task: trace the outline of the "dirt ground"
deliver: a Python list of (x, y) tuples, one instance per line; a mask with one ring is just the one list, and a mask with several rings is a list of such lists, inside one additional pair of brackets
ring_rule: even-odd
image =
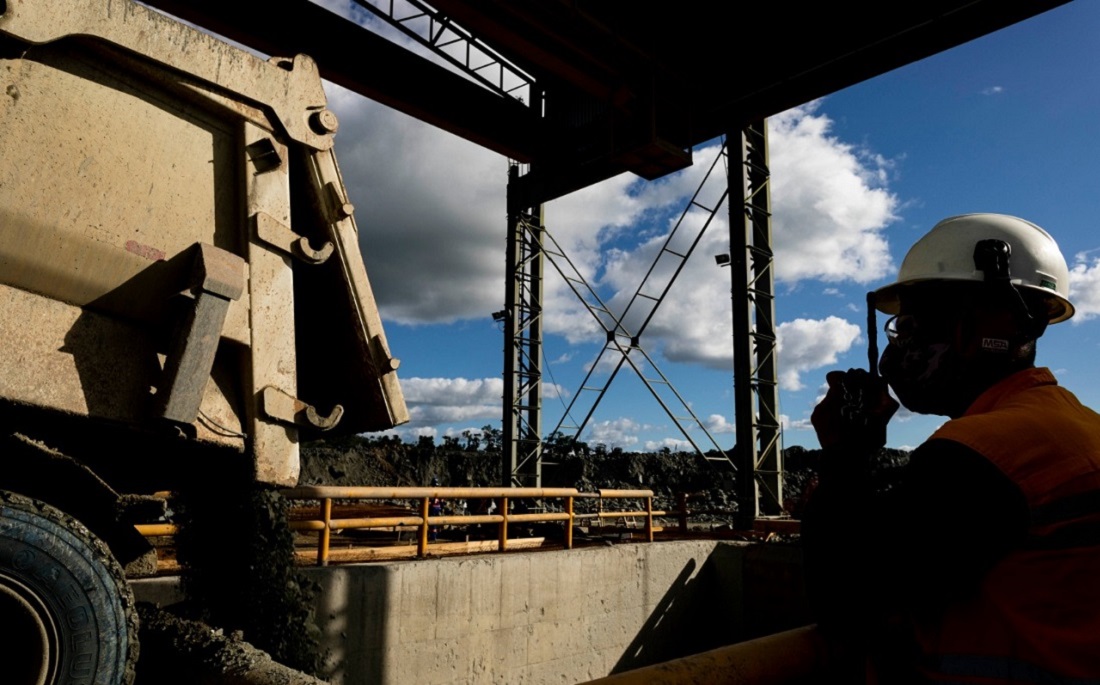
[[(441, 486), (466, 487), (497, 486), (500, 481), (500, 454), (494, 451), (433, 448), (393, 442), (344, 439), (333, 443), (319, 441), (303, 447), (300, 485), (426, 486), (436, 478)], [(599, 489), (652, 489), (655, 494), (654, 506), (663, 509), (674, 509), (680, 493), (694, 493), (693, 509), (726, 512), (731, 522), (737, 505), (733, 498), (735, 474), (732, 468), (712, 465), (697, 454), (679, 452), (635, 453), (613, 451), (587, 454), (556, 454), (547, 457), (543, 472), (543, 487), (574, 487), (583, 492), (593, 492)]]

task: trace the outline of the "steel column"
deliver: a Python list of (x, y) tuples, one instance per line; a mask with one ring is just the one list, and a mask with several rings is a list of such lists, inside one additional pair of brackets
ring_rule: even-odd
[[(737, 436), (736, 460), (739, 472), (737, 481), (738, 521), (741, 528), (750, 528), (757, 515), (778, 515), (782, 513), (782, 463), (777, 385), (773, 254), (771, 246), (771, 214), (766, 122), (762, 120), (747, 125), (727, 138), (731, 141), (740, 139), (742, 165), (729, 168), (730, 204), (731, 297), (733, 314), (735, 424)], [(742, 194), (742, 203), (733, 202), (738, 185)]]
[(506, 257), (507, 262), (504, 327), (505, 331), (502, 455), (502, 486), (540, 487), (542, 462), (541, 422), (542, 388), (542, 307), (544, 260), (541, 244), (543, 225), (542, 205), (532, 209), (517, 207), (512, 198), (512, 190), (519, 177), (519, 166), (510, 167), (508, 191), (509, 229)]

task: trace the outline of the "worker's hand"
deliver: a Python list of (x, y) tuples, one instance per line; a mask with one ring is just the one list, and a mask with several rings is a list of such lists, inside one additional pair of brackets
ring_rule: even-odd
[(886, 381), (861, 369), (851, 369), (846, 372), (838, 371), (829, 372), (825, 377), (828, 388), (825, 398), (813, 409), (811, 420), (822, 448), (840, 447), (856, 450), (876, 450), (884, 446), (886, 441), (886, 425), (900, 405), (889, 395)]

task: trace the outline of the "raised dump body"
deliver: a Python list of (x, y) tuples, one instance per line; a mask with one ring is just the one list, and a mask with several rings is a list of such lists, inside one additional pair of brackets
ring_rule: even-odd
[(228, 448), (251, 455), (259, 481), (283, 485), (296, 483), (298, 439), (328, 429), (352, 433), (385, 429), (406, 421), (407, 415), (361, 256), (351, 207), (332, 152), (335, 117), (327, 108), (316, 66), (308, 57), (263, 60), (135, 4), (105, 0), (9, 2), (0, 22), (0, 79), (0, 276), (0, 398), (12, 406), (111, 423), (121, 429)]
[[(49, 550), (26, 547), (29, 527), (72, 524), (66, 516), (39, 515), (21, 496), (48, 503), (86, 523), (125, 565), (132, 562), (117, 505), (123, 494), (172, 489), (185, 479), (243, 478), (278, 486), (297, 484), (300, 441), (328, 432), (355, 433), (387, 429), (407, 421), (407, 412), (362, 260), (353, 212), (332, 151), (337, 119), (327, 108), (317, 67), (308, 57), (262, 59), (127, 0), (0, 0), (0, 441), (0, 492), (0, 525), (0, 580), (29, 555), (50, 556)], [(9, 596), (32, 628), (50, 632), (50, 606), (64, 589), (24, 580), (0, 585), (0, 615)], [(31, 648), (63, 658), (41, 672), (62, 673), (70, 664), (44, 641)], [(92, 577), (103, 558), (88, 542)]]

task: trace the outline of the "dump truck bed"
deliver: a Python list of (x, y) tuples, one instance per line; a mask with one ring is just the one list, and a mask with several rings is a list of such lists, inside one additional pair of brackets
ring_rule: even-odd
[(318, 68), (307, 56), (261, 59), (133, 3), (98, 0), (9, 2), (0, 18), (0, 321), (0, 404), (17, 414), (83, 420), (148, 439), (151, 456), (159, 439), (207, 445), (249, 455), (258, 481), (289, 486), (298, 480), (298, 442), (330, 432), (349, 433), (384, 430), (407, 421), (407, 413), (360, 251), (360, 237), (332, 148), (337, 121), (326, 105)]

